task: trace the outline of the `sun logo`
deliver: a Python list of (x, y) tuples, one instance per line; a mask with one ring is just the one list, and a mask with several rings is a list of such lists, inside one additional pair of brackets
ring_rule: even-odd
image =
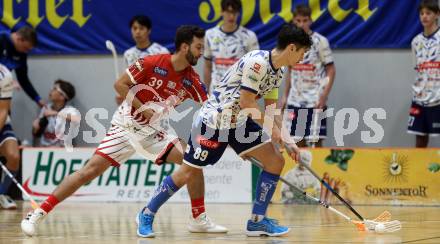
[(407, 182), (408, 180), (408, 156), (404, 155), (399, 155), (396, 153), (394, 153), (390, 156), (385, 156), (383, 160), (383, 175), (386, 182), (391, 183), (400, 183)]

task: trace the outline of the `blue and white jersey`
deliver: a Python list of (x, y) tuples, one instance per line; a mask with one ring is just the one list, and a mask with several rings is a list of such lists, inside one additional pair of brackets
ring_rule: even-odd
[(139, 59), (150, 55), (165, 54), (166, 54), (170, 53), (168, 49), (165, 47), (157, 43), (153, 42), (151, 45), (144, 49), (139, 49), (135, 46), (132, 47), (128, 49), (124, 52), (124, 59), (127, 66), (128, 67), (129, 66)]
[(0, 99), (12, 99), (13, 91), (13, 78), (12, 74), (9, 69), (5, 66), (1, 64), (0, 65)]
[(416, 76), (416, 80), (412, 87), (413, 91), (413, 101), (418, 104), (424, 106), (435, 106), (440, 104), (440, 31), (438, 30), (430, 36), (424, 36), (422, 32), (414, 38), (412, 42), (412, 49), (414, 57), (414, 62), (417, 73)]
[(332, 53), (327, 39), (318, 33), (314, 32), (311, 37), (313, 43), (310, 49), (305, 53), (304, 58), (301, 62), (292, 67), (290, 80), (291, 84), (287, 104), (297, 107), (310, 108), (315, 107), (319, 99), (321, 89), (320, 88), (320, 81), (326, 76), (325, 67), (327, 65), (333, 63)]
[(199, 113), (199, 118), (203, 120), (203, 123), (212, 128), (217, 129), (229, 129), (234, 128), (245, 123), (247, 118), (247, 114), (240, 113), (241, 109), (239, 105), (241, 88), (255, 93), (257, 97), (261, 97), (267, 94), (275, 88), (279, 88), (281, 84), (283, 75), (285, 70), (282, 68), (276, 70), (273, 66), (270, 51), (256, 50), (246, 54), (233, 65), (229, 69), (209, 96), (208, 101), (204, 103)]
[[(0, 99), (3, 100), (11, 100), (12, 98), (14, 88), (13, 87), (13, 78), (12, 74), (9, 69), (5, 66), (1, 64), (0, 65)], [(9, 114), (5, 123), (10, 123), (10, 117)]]
[(211, 92), (217, 84), (223, 77), (227, 70), (242, 57), (242, 56), (251, 51), (259, 49), (258, 39), (254, 32), (244, 27), (240, 26), (233, 32), (227, 33), (222, 31), (221, 27), (217, 26), (206, 31), (205, 40), (204, 57), (207, 62), (212, 61), (212, 69), (210, 89)]

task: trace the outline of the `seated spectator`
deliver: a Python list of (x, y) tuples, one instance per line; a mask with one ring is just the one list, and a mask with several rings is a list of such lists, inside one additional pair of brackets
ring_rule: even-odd
[[(59, 131), (60, 122), (59, 120), (57, 125), (57, 120), (60, 116), (68, 122), (72, 122), (76, 121), (76, 117), (72, 116), (72, 112), (64, 113), (60, 113), (61, 110), (78, 111), (71, 106), (65, 104), (75, 97), (75, 89), (73, 85), (66, 81), (60, 79), (55, 81), (52, 89), (49, 94), (49, 104), (45, 107), (42, 108), (38, 117), (33, 123), (33, 127), (32, 132), (35, 138), (34, 142), (35, 146), (41, 146), (46, 147), (51, 146), (60, 147), (64, 146), (64, 141), (57, 136), (57, 132)], [(61, 132), (64, 133), (64, 128)], [(64, 126), (65, 122), (61, 125)], [(77, 112), (73, 112), (74, 115)]]

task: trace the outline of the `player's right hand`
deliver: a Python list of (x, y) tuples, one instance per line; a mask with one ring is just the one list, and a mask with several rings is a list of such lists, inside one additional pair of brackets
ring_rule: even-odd
[(297, 162), (299, 162), (300, 158), (300, 153), (301, 151), (296, 145), (288, 143), (285, 143), (283, 144), (289, 154), (289, 156)]

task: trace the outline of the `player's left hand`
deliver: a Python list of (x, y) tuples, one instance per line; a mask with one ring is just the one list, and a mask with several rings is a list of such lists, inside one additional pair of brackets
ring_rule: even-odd
[(281, 132), (279, 128), (277, 127), (279, 126), (273, 125), (271, 138), (272, 142), (278, 144), (282, 144), (281, 136)]
[(155, 111), (153, 109), (149, 108), (145, 109), (142, 113), (141, 111), (142, 116), (146, 119), (146, 122), (147, 120), (149, 124), (150, 123), (152, 122), (152, 118), (155, 113)]

